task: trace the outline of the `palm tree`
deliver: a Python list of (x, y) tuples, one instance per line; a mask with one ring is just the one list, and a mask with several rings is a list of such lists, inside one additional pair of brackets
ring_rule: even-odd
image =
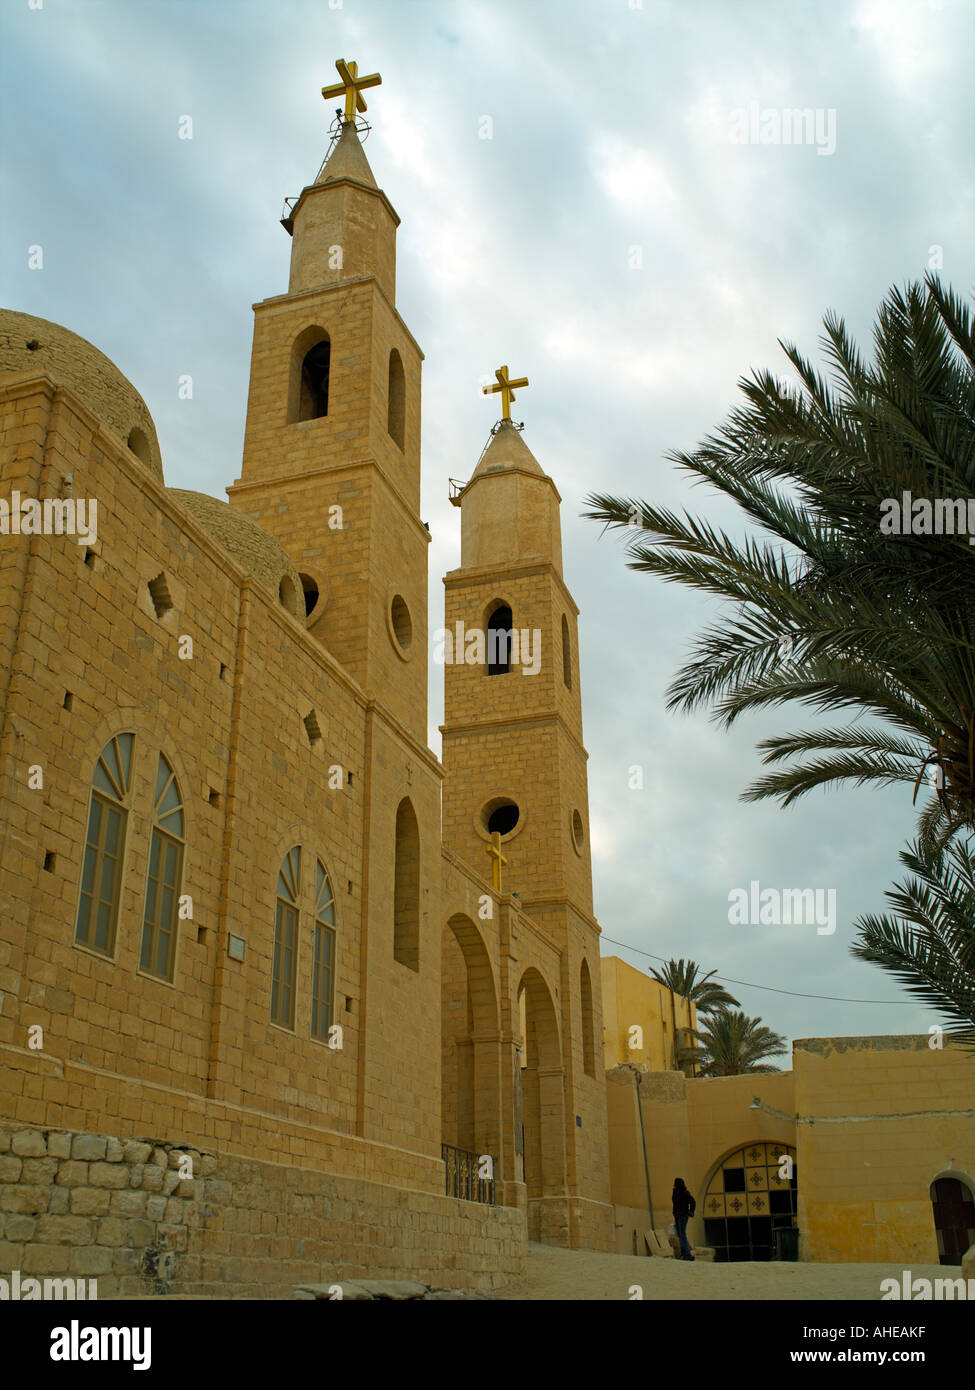
[(968, 308), (929, 274), (924, 283), (891, 290), (877, 314), (874, 363), (863, 361), (842, 320), (827, 313), (823, 346), (834, 368), (828, 384), (792, 344), (781, 344), (800, 381), (795, 389), (763, 371), (739, 383), (747, 402), (693, 454), (673, 453), (670, 458), (732, 499), (764, 535), (737, 543), (708, 523), (633, 499), (592, 493), (588, 517), (629, 531), (629, 567), (725, 598), (733, 607), (698, 637), (692, 658), (678, 673), (668, 692), (668, 707), (687, 711), (709, 704), (715, 719), (728, 727), (744, 712), (797, 701), (818, 711), (855, 710), (858, 716), (843, 727), (819, 728), (766, 739), (758, 745), (770, 771), (745, 790), (744, 800), (778, 797), (785, 806), (815, 787), (841, 782), (913, 785), (914, 798), (925, 775), (936, 789), (929, 817), (946, 816), (952, 826), (975, 822), (975, 558), (957, 511), (941, 510), (942, 529), (956, 527), (952, 534), (886, 534), (894, 499), (911, 521), (917, 510), (904, 493), (926, 504), (914, 526), (937, 524), (933, 503), (975, 495), (975, 337)]
[(708, 1016), (707, 1021), (697, 1030), (702, 1052), (702, 1075), (706, 1077), (728, 1076), (749, 1073), (773, 1073), (782, 1070), (765, 1060), (788, 1051), (785, 1039), (761, 1023), (760, 1018), (749, 1019), (742, 1011), (723, 1008)]
[(898, 857), (913, 876), (885, 894), (895, 914), (857, 919), (858, 939), (850, 948), (853, 956), (875, 963), (896, 976), (914, 996), (943, 1010), (950, 1022), (945, 1030), (965, 1045), (975, 1048), (975, 853), (961, 841), (946, 846), (919, 839)]
[(739, 1001), (719, 984), (711, 980), (717, 971), (712, 970), (698, 977), (701, 967), (692, 960), (670, 958), (659, 972), (655, 967), (650, 970), (651, 976), (675, 994), (692, 1001), (699, 1015), (709, 1014), (724, 1005), (738, 1005)]
[(651, 967), (650, 975), (670, 991), (671, 1031), (671, 1067), (692, 1075), (702, 1059), (701, 1049), (696, 1045), (695, 1029), (688, 1027), (678, 1028), (676, 1022), (675, 994), (692, 1002), (699, 1016), (705, 1016), (724, 1005), (736, 1005), (740, 1002), (711, 978), (717, 973), (713, 970), (698, 978), (701, 967), (694, 961), (670, 958), (661, 971)]

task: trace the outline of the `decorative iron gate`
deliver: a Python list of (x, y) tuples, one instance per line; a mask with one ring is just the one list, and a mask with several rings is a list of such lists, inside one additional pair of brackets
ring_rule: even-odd
[[(495, 1187), (493, 1175), (489, 1180), (479, 1176), (479, 1166), (488, 1155), (481, 1155), (442, 1143), (442, 1157), (445, 1164), (445, 1192), (447, 1196), (493, 1205), (495, 1201)], [(493, 1160), (490, 1168), (493, 1174)]]
[(705, 1243), (715, 1248), (715, 1262), (764, 1261), (776, 1258), (776, 1231), (793, 1231), (796, 1226), (797, 1192), (796, 1150), (786, 1144), (757, 1142), (728, 1156), (713, 1176), (703, 1203)]

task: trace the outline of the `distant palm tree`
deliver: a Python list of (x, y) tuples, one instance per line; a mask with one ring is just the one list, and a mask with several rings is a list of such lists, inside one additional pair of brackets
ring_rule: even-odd
[(767, 1058), (787, 1053), (788, 1048), (785, 1039), (761, 1023), (760, 1018), (749, 1019), (742, 1011), (723, 1009), (708, 1016), (706, 1022), (696, 1031), (702, 1053), (702, 1075), (706, 1077), (728, 1076), (749, 1073), (774, 1073), (782, 1069), (767, 1062)]
[(701, 1050), (696, 1044), (694, 1030), (689, 1027), (677, 1028), (674, 995), (690, 1000), (700, 1016), (705, 1016), (717, 1009), (729, 1005), (738, 1005), (739, 1001), (711, 978), (716, 972), (712, 970), (699, 977), (700, 967), (695, 961), (670, 958), (661, 971), (651, 967), (651, 976), (670, 990), (672, 1042), (670, 1067), (692, 1075), (701, 1060)]
[(677, 995), (690, 1000), (694, 1005), (699, 1015), (710, 1013), (723, 1006), (738, 1005), (739, 1001), (719, 984), (711, 981), (717, 971), (713, 970), (699, 976), (701, 968), (695, 961), (670, 958), (660, 971), (652, 967), (650, 972), (653, 978)]
[(975, 852), (961, 841), (946, 845), (918, 838), (898, 857), (914, 876), (884, 894), (895, 910), (892, 915), (860, 917), (857, 922), (858, 938), (849, 949), (855, 957), (875, 963), (896, 976), (914, 996), (943, 1010), (948, 1020), (944, 1031), (965, 1045), (975, 1048)]

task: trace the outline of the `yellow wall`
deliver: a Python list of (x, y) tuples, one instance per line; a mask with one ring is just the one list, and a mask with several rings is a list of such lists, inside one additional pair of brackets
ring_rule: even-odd
[[(601, 967), (604, 1019), (604, 1062), (607, 1069), (626, 1063), (640, 1063), (658, 1072), (672, 1069), (672, 1042), (675, 1024), (678, 1030), (696, 1027), (696, 1009), (689, 1001), (672, 993), (646, 973), (634, 968), (615, 956), (601, 958)], [(631, 1041), (639, 1041), (639, 1036), (630, 1032), (635, 1026), (642, 1030), (642, 1046), (631, 1046)]]
[(799, 1212), (805, 1259), (841, 1261), (922, 1261), (936, 1264), (938, 1254), (929, 1189), (935, 1177), (953, 1175), (975, 1184), (975, 1054), (953, 1045), (931, 1050), (928, 1035), (796, 1040), (794, 1044), (797, 1107), (802, 1117), (799, 1132)]
[[(671, 1220), (671, 1193), (675, 1177), (681, 1176), (696, 1200), (697, 1212), (689, 1226), (689, 1239), (697, 1245), (704, 1245), (703, 1206), (708, 1180), (724, 1155), (748, 1143), (775, 1140), (794, 1147), (796, 1141), (793, 1121), (748, 1108), (756, 1096), (772, 1110), (794, 1113), (792, 1072), (708, 1079), (687, 1078), (680, 1072), (655, 1072), (640, 1068), (642, 1105), (655, 1228), (664, 1233)], [(617, 1208), (617, 1250), (632, 1253), (633, 1227), (637, 1227), (639, 1253), (643, 1253), (642, 1232), (647, 1224), (647, 1178), (637, 1118), (637, 1096), (634, 1072), (623, 1067), (607, 1071), (611, 1185), (612, 1199)]]
[[(927, 1035), (810, 1039), (793, 1043), (793, 1071), (708, 1079), (640, 1069), (644, 1127), (656, 1228), (665, 1231), (671, 1220), (670, 1195), (674, 1177), (681, 1175), (696, 1199), (697, 1212), (688, 1229), (692, 1243), (704, 1244), (704, 1198), (712, 1173), (729, 1152), (753, 1143), (776, 1141), (797, 1149), (799, 1258), (823, 1261), (915, 1261), (935, 1264), (939, 1258), (929, 1188), (936, 1177), (957, 1175), (975, 1191), (975, 1056), (958, 1047), (931, 1050)], [(641, 1254), (648, 1200), (633, 1070), (618, 1066), (607, 1072), (612, 1200), (616, 1206), (617, 1250), (631, 1252), (635, 1229)], [(607, 1021), (614, 1016), (606, 1000)]]

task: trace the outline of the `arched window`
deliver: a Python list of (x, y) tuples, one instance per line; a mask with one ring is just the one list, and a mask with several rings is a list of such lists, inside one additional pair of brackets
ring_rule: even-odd
[(583, 1064), (585, 1074), (595, 1078), (595, 1055), (592, 988), (588, 963), (583, 959), (580, 971), (580, 995), (581, 999)]
[(394, 959), (416, 972), (419, 968), (419, 912), (420, 876), (419, 833), (415, 814), (409, 799), (404, 798), (397, 809), (395, 835), (394, 909)]
[(561, 622), (562, 648), (563, 678), (566, 688), (571, 689), (572, 682), (571, 677), (571, 652), (569, 628), (567, 618), (563, 614)]
[(297, 846), (289, 851), (281, 865), (277, 885), (274, 943), (272, 960), (271, 1021), (289, 1029), (294, 1026), (294, 1001), (301, 849)]
[(401, 356), (395, 348), (390, 351), (388, 375), (388, 433), (402, 451), (405, 447), (405, 376)]
[(320, 326), (309, 326), (292, 343), (287, 419), (291, 422), (310, 420), (327, 416), (329, 405), (331, 346), (328, 332)]
[(511, 608), (505, 604), (495, 608), (488, 621), (487, 638), (487, 674), (491, 676), (510, 672), (512, 613)]
[(312, 989), (312, 1013), (311, 1032), (314, 1037), (327, 1041), (332, 1020), (335, 956), (334, 898), (328, 874), (319, 860), (316, 865), (316, 896), (314, 938), (314, 959)]
[(128, 448), (146, 465), (151, 465), (151, 451), (148, 439), (144, 431), (140, 427), (135, 427), (130, 431), (127, 441)]
[(940, 1264), (958, 1266), (971, 1245), (975, 1244), (975, 1201), (969, 1187), (958, 1178), (944, 1175), (932, 1183), (930, 1187)]
[(139, 968), (164, 980), (172, 980), (177, 929), (179, 893), (182, 871), (184, 844), (183, 807), (174, 771), (161, 754), (158, 763), (155, 793), (154, 821), (151, 838), (148, 877)]
[(109, 956), (113, 955), (121, 890), (121, 873), (128, 808), (134, 735), (122, 732), (111, 739), (98, 758), (92, 780), (92, 787), (76, 927), (76, 942)]

